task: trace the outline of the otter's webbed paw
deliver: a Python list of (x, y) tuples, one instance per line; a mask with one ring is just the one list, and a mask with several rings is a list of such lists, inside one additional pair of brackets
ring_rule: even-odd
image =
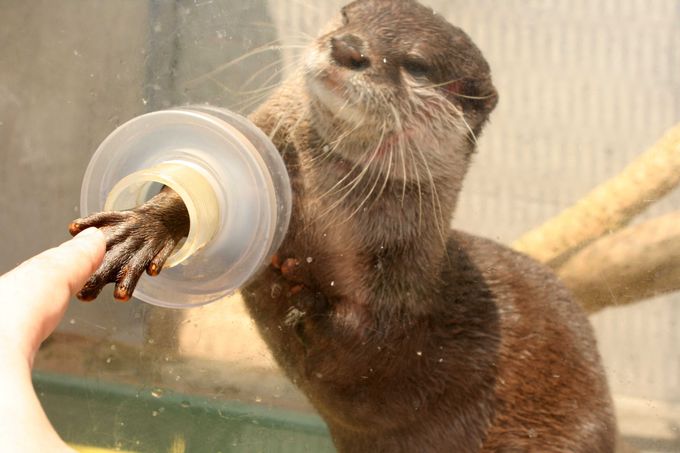
[(324, 335), (324, 320), (328, 317), (329, 301), (324, 293), (319, 290), (312, 277), (310, 264), (307, 260), (303, 261), (293, 258), (282, 259), (275, 255), (272, 259), (272, 266), (281, 276), (285, 282), (284, 293), (287, 307), (282, 318), (282, 324), (291, 329), (304, 348), (308, 348), (314, 343), (314, 339)]
[(89, 227), (98, 227), (104, 234), (107, 241), (106, 254), (102, 263), (77, 295), (79, 299), (87, 301), (95, 299), (107, 283), (115, 283), (114, 298), (125, 301), (130, 298), (139, 279), (144, 270), (150, 275), (157, 275), (161, 270), (165, 262), (181, 239), (187, 235), (189, 230), (189, 217), (187, 209), (179, 196), (166, 186), (160, 193), (139, 207), (128, 211), (102, 212), (83, 218), (74, 220), (69, 226), (69, 232), (74, 235)]
[(271, 263), (272, 267), (278, 270), (283, 278), (290, 284), (288, 294), (290, 296), (298, 294), (305, 288), (309, 288), (311, 284), (307, 270), (301, 261), (296, 258), (290, 258), (282, 259), (277, 255), (273, 255)]

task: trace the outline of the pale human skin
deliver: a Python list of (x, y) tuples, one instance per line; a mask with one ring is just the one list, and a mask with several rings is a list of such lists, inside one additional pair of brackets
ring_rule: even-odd
[(74, 452), (58, 435), (47, 418), (34, 391), (31, 380), (31, 371), (35, 355), (40, 345), (56, 327), (66, 311), (70, 298), (79, 290), (102, 261), (105, 250), (105, 241), (101, 231), (91, 227), (67, 242), (36, 255), (0, 277), (0, 292), (4, 311), (0, 319), (0, 450), (25, 453), (62, 452)]

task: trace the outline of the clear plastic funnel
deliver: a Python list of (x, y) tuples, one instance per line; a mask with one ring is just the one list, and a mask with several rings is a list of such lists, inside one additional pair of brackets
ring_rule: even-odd
[(128, 121), (108, 136), (92, 157), (84, 177), (81, 193), (81, 216), (103, 211), (132, 209), (150, 199), (165, 184), (179, 194), (187, 207), (190, 218), (190, 230), (187, 239), (175, 250), (158, 276), (142, 275), (133, 296), (155, 305), (178, 308), (206, 304), (233, 293), (254, 276), (276, 251), (287, 231), (291, 207), (291, 189), (285, 165), (274, 145), (260, 130), (245, 118), (223, 109), (199, 106), (191, 106), (146, 114)]

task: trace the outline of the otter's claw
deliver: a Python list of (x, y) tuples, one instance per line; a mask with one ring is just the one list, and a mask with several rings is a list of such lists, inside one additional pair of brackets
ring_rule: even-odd
[(282, 276), (289, 283), (290, 287), (288, 293), (289, 296), (293, 296), (299, 294), (306, 288), (310, 287), (311, 284), (308, 273), (308, 267), (296, 258), (289, 258), (282, 260), (276, 254), (272, 259), (272, 265)]
[(96, 298), (107, 283), (115, 283), (114, 296), (117, 300), (125, 301), (129, 300), (141, 275), (145, 271), (152, 276), (158, 275), (166, 261), (179, 241), (188, 234), (189, 224), (188, 213), (180, 197), (173, 191), (166, 187), (158, 195), (139, 207), (129, 211), (105, 212), (92, 215), (88, 217), (76, 220), (69, 225), (69, 231), (73, 236), (90, 227), (98, 227), (104, 234), (107, 241), (107, 250), (103, 262), (77, 295), (80, 300), (90, 301)]

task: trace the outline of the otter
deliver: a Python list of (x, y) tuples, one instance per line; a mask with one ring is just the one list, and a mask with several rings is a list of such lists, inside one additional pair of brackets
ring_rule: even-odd
[[(291, 225), (277, 256), (241, 291), (249, 310), (279, 366), (306, 395), (328, 425), (334, 443), (340, 452), (564, 452), (603, 453), (615, 450), (616, 429), (610, 396), (589, 320), (550, 270), (529, 258), (492, 241), (450, 229), (449, 223), (479, 136), (498, 100), (487, 61), (468, 35), (414, 0), (359, 0), (349, 4), (309, 47), (302, 67), (250, 116), (253, 122), (270, 136), (286, 162), (294, 195)], [(107, 282), (116, 282), (115, 297), (128, 299), (142, 271), (155, 274), (188, 228), (188, 216), (180, 198), (168, 187), (148, 202), (132, 211), (100, 214), (74, 221), (69, 228), (73, 235), (92, 225), (102, 229), (110, 242), (105, 262), (80, 292), (80, 299), (94, 299)]]

